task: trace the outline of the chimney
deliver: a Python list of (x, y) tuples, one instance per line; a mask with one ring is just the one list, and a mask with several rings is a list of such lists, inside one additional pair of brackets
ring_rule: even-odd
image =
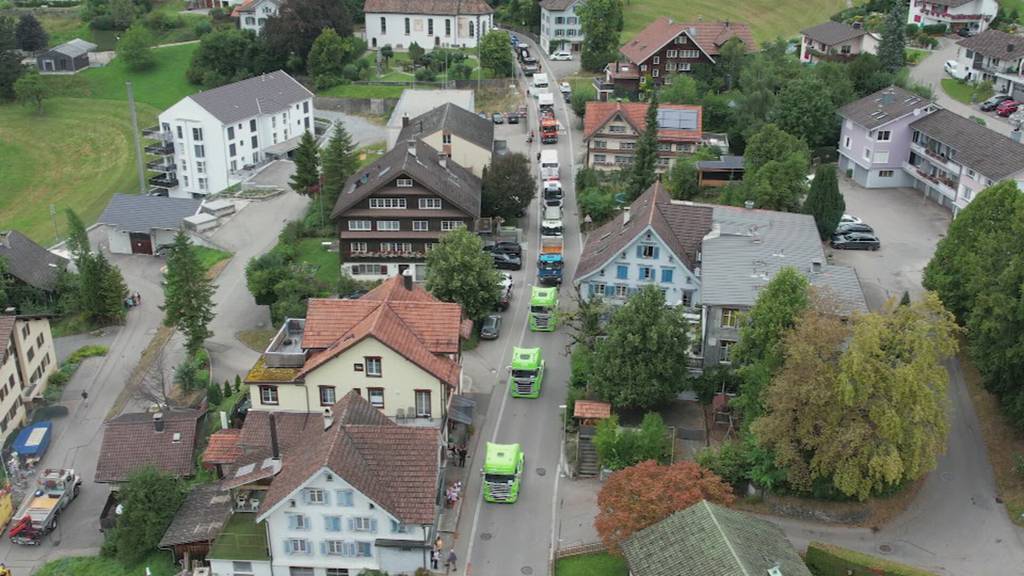
[(695, 38), (696, 36), (696, 27), (692, 26), (688, 28), (688, 34), (691, 38)]
[(443, 168), (447, 169), (447, 162), (448, 156), (444, 153), (439, 153), (438, 156), (438, 164)]
[(746, 200), (744, 203), (744, 207), (749, 210), (750, 210), (754, 208), (754, 201), (752, 200)]
[(280, 452), (279, 448), (275, 414), (272, 411), (269, 415), (270, 436), (272, 455), (273, 459), (280, 460)]
[(402, 121), (402, 127), (404, 128), (408, 126), (409, 124), (409, 118), (407, 114), (403, 114)]
[(416, 156), (416, 140), (411, 139), (407, 141), (407, 151), (409, 155)]
[(411, 269), (407, 269), (402, 272), (402, 279), (404, 288), (408, 291), (413, 291), (413, 275)]
[(160, 433), (164, 432), (165, 426), (162, 412), (158, 412), (153, 415), (153, 423), (155, 432)]
[(333, 418), (332, 411), (330, 407), (325, 407), (323, 415), (324, 426), (324, 430), (329, 430), (333, 423)]
[(631, 218), (630, 207), (629, 208), (628, 206), (623, 208), (623, 226), (625, 226), (629, 223)]

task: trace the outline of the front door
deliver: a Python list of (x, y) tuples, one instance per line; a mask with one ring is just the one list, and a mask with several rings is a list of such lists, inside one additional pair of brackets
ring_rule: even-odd
[(153, 253), (151, 236), (149, 234), (139, 233), (130, 233), (130, 241), (132, 254), (143, 254), (150, 255)]
[(54, 71), (54, 62), (51, 60), (44, 60), (43, 63), (43, 67), (44, 71), (50, 71), (50, 72)]

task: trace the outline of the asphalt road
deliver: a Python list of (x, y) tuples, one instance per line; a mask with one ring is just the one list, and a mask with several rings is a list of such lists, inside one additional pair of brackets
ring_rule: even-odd
[[(479, 468), (483, 462), (486, 442), (519, 443), (524, 450), (526, 462), (523, 485), (518, 502), (510, 505), (485, 503), (482, 499), (480, 474), (469, 474), (456, 549), (460, 566), (465, 565), (466, 573), (476, 575), (547, 574), (558, 505), (558, 494), (562, 413), (559, 406), (564, 402), (569, 375), (569, 362), (564, 353), (567, 337), (562, 328), (550, 333), (528, 331), (529, 286), (535, 282), (537, 249), (539, 242), (539, 199), (535, 199), (521, 225), (525, 233), (523, 270), (514, 274), (517, 290), (512, 306), (506, 314), (501, 339), (483, 344), (467, 355), (466, 372), (473, 392), (492, 392), (485, 424), (477, 433), (473, 465)], [(564, 193), (565, 256), (564, 284), (560, 292), (560, 308), (564, 310), (571, 306), (570, 282), (579, 258), (581, 241), (574, 186), (575, 158), (581, 149), (575, 132), (576, 120), (559, 98), (556, 102), (556, 114), (565, 129), (557, 144), (544, 147), (558, 149)], [(509, 364), (512, 346), (542, 347), (546, 364), (541, 397), (537, 399), (515, 399), (508, 395), (504, 367)], [(536, 104), (531, 98), (527, 127), (499, 127), (498, 138), (507, 131), (510, 149), (521, 152), (526, 149), (524, 133), (537, 125)], [(537, 139), (528, 149), (532, 161), (542, 146)], [(544, 61), (545, 72), (552, 72)]]

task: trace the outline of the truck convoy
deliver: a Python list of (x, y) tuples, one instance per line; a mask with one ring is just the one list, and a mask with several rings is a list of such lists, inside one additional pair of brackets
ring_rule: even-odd
[(557, 323), (556, 315), (558, 303), (558, 288), (535, 286), (532, 288), (529, 317), (529, 325), (531, 331), (540, 331), (549, 332), (554, 331)]
[(560, 175), (559, 162), (557, 150), (553, 149), (545, 149), (541, 151), (540, 166), (540, 176), (542, 181), (553, 179), (557, 180), (560, 179)]
[(525, 462), (525, 457), (519, 444), (499, 444), (488, 442), (486, 448), (486, 453), (482, 473), (484, 477), (483, 486), (483, 497), (486, 502), (499, 503), (514, 503), (518, 499)]
[(541, 348), (525, 348), (513, 347), (512, 364), (508, 367), (509, 379), (509, 389), (512, 396), (519, 398), (536, 398), (540, 396), (545, 364), (541, 352)]
[(46, 469), (39, 477), (39, 488), (25, 500), (15, 517), (8, 534), (12, 543), (23, 545), (39, 545), (43, 537), (57, 527), (58, 517), (78, 495), (81, 488), (82, 480), (73, 469)]
[[(558, 139), (558, 134), (559, 124), (551, 108), (541, 108), (539, 118), (539, 131), (542, 144), (548, 144), (557, 143)], [(548, 99), (553, 99), (553, 95), (549, 93), (539, 95)]]

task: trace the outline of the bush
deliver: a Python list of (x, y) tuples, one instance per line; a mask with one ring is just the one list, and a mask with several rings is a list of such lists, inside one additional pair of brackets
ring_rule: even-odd
[(430, 82), (434, 81), (435, 77), (435, 73), (431, 70), (427, 68), (421, 68), (416, 70), (414, 77), (415, 77), (416, 81), (423, 82)]
[(603, 467), (614, 470), (619, 470), (647, 460), (654, 460), (663, 464), (668, 464), (671, 448), (671, 440), (666, 427), (660, 415), (652, 412), (645, 415), (640, 428), (620, 428), (618, 422), (618, 417), (614, 415), (598, 423), (596, 433), (593, 442)]
[(943, 35), (946, 33), (948, 26), (945, 24), (933, 24), (929, 25), (921, 26), (921, 31), (926, 34), (931, 35)]
[(80, 348), (71, 354), (65, 361), (65, 363), (79, 363), (84, 359), (89, 357), (102, 356), (106, 355), (108, 351), (108, 347), (100, 345), (88, 345)]
[(199, 380), (198, 371), (193, 363), (187, 361), (180, 364), (175, 368), (174, 375), (174, 382), (187, 392), (198, 388)]
[(47, 380), (47, 388), (54, 387), (64, 387), (70, 379), (71, 373), (72, 372), (65, 370), (63, 366), (62, 368), (56, 371), (49, 376)]
[(905, 27), (905, 34), (906, 38), (911, 39), (920, 33), (920, 27), (915, 23), (908, 23)]
[(805, 562), (812, 573), (819, 576), (936, 576), (932, 572), (895, 562), (889, 560), (827, 544), (812, 541), (808, 546)]
[(145, 26), (150, 29), (158, 32), (165, 31), (181, 27), (183, 23), (182, 19), (176, 14), (172, 14), (161, 11), (154, 11), (146, 15), (144, 19)]
[(343, 78), (349, 81), (358, 81), (360, 78), (360, 70), (358, 66), (354, 63), (350, 63), (343, 66), (342, 71)]
[(201, 37), (207, 34), (213, 30), (212, 25), (209, 20), (204, 19), (199, 21), (194, 25), (193, 30), (197, 37)]
[(748, 471), (750, 466), (749, 455), (742, 441), (735, 440), (721, 444), (718, 450), (706, 449), (698, 452), (695, 459), (703, 467), (712, 471), (732, 486), (735, 492), (743, 493), (749, 478)]
[(218, 385), (212, 383), (207, 386), (207, 400), (208, 406), (217, 406), (223, 401), (222, 390)]

